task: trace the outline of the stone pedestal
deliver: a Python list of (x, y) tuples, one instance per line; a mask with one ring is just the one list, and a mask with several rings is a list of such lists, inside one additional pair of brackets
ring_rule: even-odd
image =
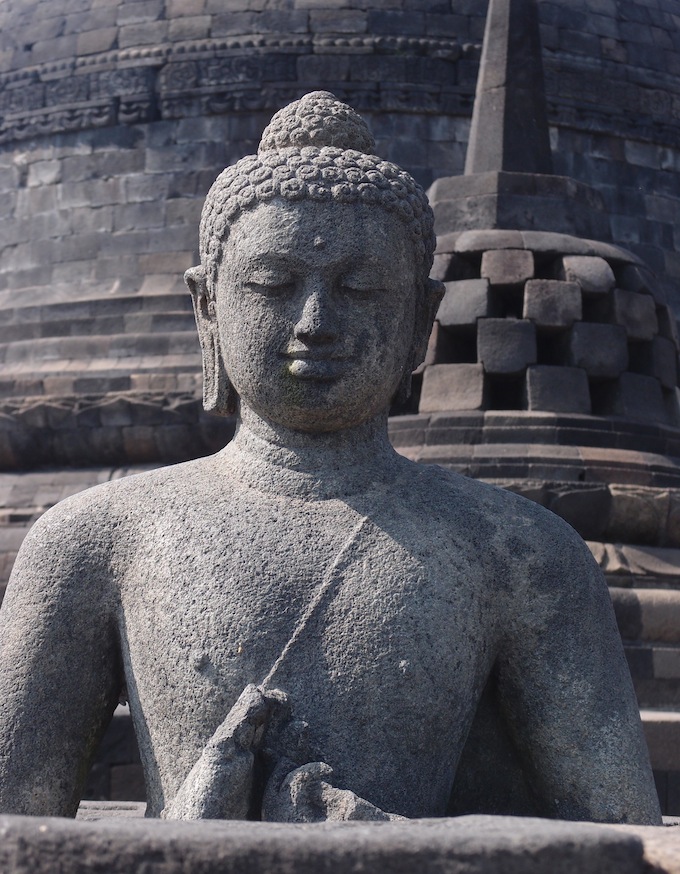
[[(306, 874), (354, 874), (363, 871), (379, 871), (383, 874), (555, 874), (642, 874), (647, 871), (644, 842), (634, 831), (602, 826), (524, 818), (474, 816), (456, 819), (416, 820), (405, 823), (336, 823), (301, 825), (243, 822), (172, 823), (135, 820), (123, 815), (96, 821), (75, 822), (59, 819), (0, 817), (0, 869), (7, 874), (52, 874), (56, 865), (70, 874), (124, 874), (143, 870), (152, 874), (241, 874), (246, 871)], [(657, 859), (660, 845), (669, 859), (678, 855), (679, 840), (660, 827), (653, 830)], [(671, 865), (654, 870), (676, 874), (680, 869)]]

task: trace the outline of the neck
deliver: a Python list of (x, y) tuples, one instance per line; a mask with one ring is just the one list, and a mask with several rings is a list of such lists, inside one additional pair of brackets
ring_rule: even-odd
[(388, 441), (386, 413), (353, 427), (331, 432), (306, 432), (271, 423), (244, 407), (241, 412), (233, 440), (221, 453), (232, 472), (249, 485), (264, 491), (301, 497), (339, 497), (363, 491), (381, 482), (392, 479), (401, 460)]

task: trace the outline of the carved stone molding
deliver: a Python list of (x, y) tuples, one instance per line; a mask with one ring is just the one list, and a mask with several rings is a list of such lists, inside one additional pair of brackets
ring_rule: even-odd
[(102, 396), (44, 397), (4, 401), (0, 408), (0, 470), (28, 470), (43, 466), (161, 463), (181, 461), (217, 451), (232, 437), (235, 419), (205, 414), (200, 400), (190, 393), (137, 393), (129, 392)]
[[(311, 35), (266, 37), (256, 35), (103, 53), (93, 58), (78, 58), (29, 68), (0, 77), (0, 144), (45, 134), (203, 114), (273, 109), (298, 96), (310, 86), (298, 70), (299, 58), (314, 54), (321, 60), (330, 55), (352, 55), (371, 68), (368, 90), (364, 81), (342, 81), (344, 96), (360, 109), (439, 113), (467, 107), (473, 86), (456, 87), (458, 59), (478, 57), (479, 46), (462, 46), (454, 39), (395, 37), (315, 37)], [(379, 75), (383, 63), (391, 63), (384, 76)]]

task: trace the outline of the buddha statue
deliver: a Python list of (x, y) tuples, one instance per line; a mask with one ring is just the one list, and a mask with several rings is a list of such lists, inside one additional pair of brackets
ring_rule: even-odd
[(400, 168), (375, 156), (371, 134), (360, 116), (326, 92), (313, 92), (275, 114), (256, 154), (223, 171), (207, 196), (200, 227), (200, 265), (186, 272), (203, 352), (205, 408), (239, 415), (235, 438), (216, 455), (102, 484), (59, 503), (36, 523), (20, 550), (0, 616), (0, 809), (7, 813), (74, 816), (92, 754), (121, 696), (129, 702), (148, 789), (147, 816), (172, 819), (245, 818), (292, 822), (441, 816), (453, 811), (524, 813), (519, 788), (501, 811), (491, 785), (503, 768), (487, 760), (488, 800), (466, 801), (466, 789), (488, 732), (502, 738), (533, 812), (554, 818), (658, 824), (660, 814), (632, 686), (603, 578), (584, 543), (566, 523), (539, 506), (504, 490), (398, 456), (387, 440), (387, 415), (394, 397), (408, 397), (412, 372), (422, 360), (442, 290), (429, 276), (435, 244), (431, 209), (421, 188)]

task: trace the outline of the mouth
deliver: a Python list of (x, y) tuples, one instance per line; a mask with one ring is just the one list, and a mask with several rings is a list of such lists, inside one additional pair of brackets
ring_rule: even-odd
[(286, 350), (284, 357), (287, 361), (287, 371), (295, 378), (306, 380), (331, 381), (338, 378), (346, 368), (348, 361), (348, 356), (332, 350), (306, 349)]

